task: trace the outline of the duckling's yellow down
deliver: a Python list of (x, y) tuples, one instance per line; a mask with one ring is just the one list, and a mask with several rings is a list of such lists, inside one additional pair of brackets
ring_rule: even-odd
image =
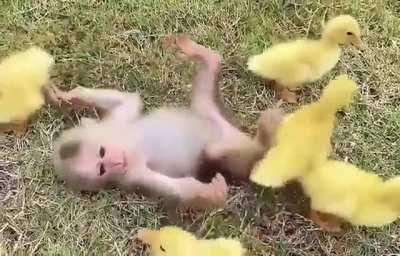
[(340, 217), (354, 225), (377, 226), (388, 224), (396, 220), (400, 215), (400, 177), (394, 178), (384, 181), (376, 174), (362, 170), (351, 164), (340, 161), (329, 160), (311, 171), (304, 173), (299, 180), (302, 184), (304, 190), (311, 200), (311, 208), (318, 211), (328, 213)]
[(40, 90), (49, 82), (49, 70), (54, 62), (53, 58), (46, 52), (36, 47), (33, 47), (27, 50), (13, 54), (3, 60), (0, 64), (0, 123), (10, 123), (16, 121), (21, 121), (25, 120), (34, 112), (41, 107), (44, 102), (43, 94)]
[(239, 241), (231, 239), (220, 238), (212, 240), (197, 239), (194, 235), (175, 226), (168, 226), (160, 228), (159, 230), (152, 230), (144, 229), (138, 232), (137, 238), (143, 242), (150, 245), (151, 249), (151, 256), (185, 256), (189, 255), (196, 256), (243, 256), (246, 252)]
[(284, 185), (289, 181), (297, 178), (310, 170), (325, 160), (329, 154), (330, 148), (330, 139), (334, 124), (336, 111), (350, 103), (354, 93), (358, 89), (354, 81), (348, 79), (344, 74), (332, 80), (324, 90), (322, 96), (318, 102), (303, 106), (298, 110), (288, 116), (278, 129), (276, 137), (276, 143), (267, 153), (264, 159), (257, 164), (250, 177), (252, 181), (261, 185), (273, 187), (279, 187)]
[(308, 39), (299, 39), (274, 45), (259, 55), (251, 56), (248, 61), (248, 69), (258, 75), (267, 79), (274, 80), (281, 86), (291, 88), (300, 86), (306, 82), (311, 82), (320, 78), (335, 66), (339, 59), (341, 52), (338, 44), (351, 44), (360, 45), (361, 41), (361, 34), (359, 26), (356, 20), (352, 17), (348, 15), (341, 15), (329, 21), (324, 27), (321, 39), (316, 40)]
[(265, 51), (264, 53), (250, 57), (248, 63), (248, 69), (252, 71), (256, 74), (267, 79), (274, 80), (280, 85), (284, 87), (293, 88), (301, 86), (304, 82), (312, 82), (319, 79), (336, 65), (340, 55), (340, 50), (339, 45), (324, 43), (314, 40), (297, 40), (293, 42), (288, 42), (277, 45)]

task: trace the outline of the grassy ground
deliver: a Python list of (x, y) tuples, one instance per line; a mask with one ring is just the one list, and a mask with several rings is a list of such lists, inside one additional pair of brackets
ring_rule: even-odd
[[(353, 14), (360, 22), (367, 47), (363, 53), (347, 49), (335, 70), (313, 86), (303, 91), (302, 103), (311, 101), (317, 98), (323, 85), (338, 73), (345, 72), (358, 81), (362, 94), (361, 99), (342, 117), (335, 135), (335, 153), (338, 158), (347, 159), (361, 167), (372, 169), (385, 176), (400, 174), (400, 86), (400, 4), (396, 1), (352, 0), (312, 1), (290, 0), (229, 0), (184, 1), (174, 0), (102, 0), (63, 1), (51, 0), (0, 0), (0, 56), (4, 56), (12, 50), (22, 49), (33, 43), (45, 48), (56, 56), (57, 64), (54, 73), (54, 82), (66, 87), (78, 85), (93, 87), (106, 87), (141, 91), (148, 109), (165, 104), (187, 104), (188, 96), (186, 84), (190, 83), (191, 69), (161, 47), (161, 38), (166, 34), (188, 32), (198, 41), (222, 52), (224, 57), (223, 79), (221, 83), (227, 104), (252, 133), (259, 111), (276, 104), (272, 92), (263, 87), (261, 80), (246, 71), (245, 64), (248, 56), (279, 40), (301, 36), (318, 37), (322, 17), (345, 13)], [(76, 123), (76, 118), (47, 107), (40, 112), (39, 119), (24, 138), (0, 137), (0, 245), (12, 255), (144, 255), (144, 248), (130, 239), (139, 227), (155, 227), (168, 222), (158, 204), (134, 195), (126, 195), (113, 190), (94, 194), (77, 194), (69, 191), (55, 179), (50, 160), (51, 142), (60, 130)], [(193, 221), (183, 216), (184, 227), (208, 238), (230, 234), (239, 237), (253, 255), (387, 255), (400, 252), (400, 222), (380, 229), (354, 228), (344, 235), (336, 236), (322, 232), (308, 220), (297, 213), (283, 199), (287, 197), (283, 192), (248, 188), (233, 188), (227, 209), (199, 215)]]

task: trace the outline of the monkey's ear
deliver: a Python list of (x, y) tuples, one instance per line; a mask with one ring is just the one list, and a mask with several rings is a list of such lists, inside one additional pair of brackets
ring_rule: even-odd
[(92, 125), (97, 123), (98, 122), (94, 119), (90, 118), (82, 117), (80, 120), (81, 125), (83, 126), (87, 126)]

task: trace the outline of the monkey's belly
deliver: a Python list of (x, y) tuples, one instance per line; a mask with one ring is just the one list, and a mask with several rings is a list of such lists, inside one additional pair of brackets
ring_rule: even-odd
[(148, 157), (148, 167), (155, 171), (165, 174), (171, 177), (182, 177), (195, 175), (201, 163), (204, 149), (208, 143), (218, 138), (217, 130), (210, 121), (204, 119), (187, 110), (181, 109), (164, 109), (153, 113), (139, 121), (136, 125), (136, 130), (141, 133), (141, 146)]

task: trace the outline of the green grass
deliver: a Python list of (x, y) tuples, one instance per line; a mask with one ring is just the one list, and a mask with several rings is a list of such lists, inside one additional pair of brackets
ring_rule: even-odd
[[(154, 0), (93, 0), (71, 1), (44, 0), (40, 1), (5, 0), (0, 2), (0, 57), (33, 44), (43, 47), (56, 56), (56, 65), (53, 76), (54, 83), (66, 88), (78, 85), (141, 91), (147, 110), (165, 104), (186, 104), (188, 100), (188, 87), (193, 69), (162, 48), (161, 40), (163, 36), (174, 33), (187, 32), (197, 41), (221, 52), (225, 58), (221, 85), (227, 104), (250, 132), (254, 132), (256, 119), (261, 110), (276, 105), (273, 93), (262, 86), (262, 81), (246, 70), (246, 58), (277, 41), (302, 36), (318, 37), (322, 18), (349, 12), (359, 20), (367, 48), (362, 54), (347, 48), (337, 67), (321, 80), (303, 91), (301, 103), (309, 102), (317, 98), (322, 87), (338, 73), (345, 72), (358, 82), (361, 89), (361, 99), (343, 116), (335, 133), (335, 155), (386, 176), (400, 175), (400, 48), (400, 5), (398, 1), (350, 0), (315, 1), (241, 0), (208, 0), (204, 1)], [(132, 236), (140, 227), (157, 227), (169, 221), (157, 203), (135, 195), (126, 195), (114, 190), (93, 194), (72, 193), (55, 179), (50, 160), (51, 143), (59, 131), (76, 123), (76, 117), (63, 115), (61, 111), (45, 106), (25, 137), (18, 139), (9, 136), (0, 138), (0, 245), (12, 255), (144, 255), (144, 247), (131, 240)], [(182, 215), (182, 226), (198, 235), (212, 238), (222, 235), (238, 236), (253, 255), (382, 255), (400, 252), (400, 222), (383, 228), (354, 228), (344, 235), (336, 236), (323, 232), (301, 215), (291, 210), (282, 192), (249, 188), (233, 188), (228, 206), (225, 210), (197, 215), (193, 221)]]

